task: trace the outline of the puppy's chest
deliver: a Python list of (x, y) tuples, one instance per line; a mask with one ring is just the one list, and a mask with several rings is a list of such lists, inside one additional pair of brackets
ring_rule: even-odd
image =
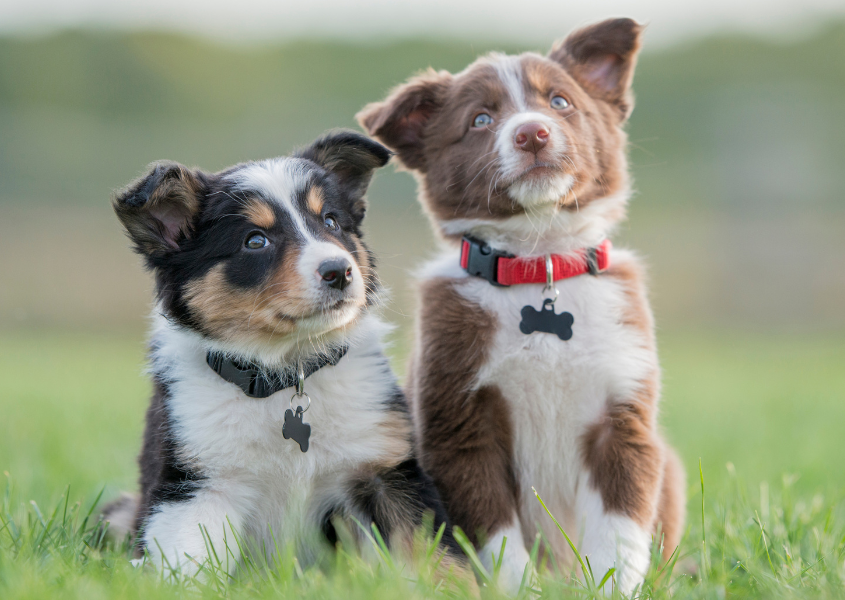
[(536, 319), (543, 311), (542, 285), (520, 285), (507, 288), (494, 288), (484, 281), (469, 280), (458, 287), (462, 294), (494, 317), (496, 332), (492, 343), (486, 350), (486, 361), (478, 373), (475, 387), (497, 386), (507, 402), (514, 431), (514, 446), (519, 472), (531, 479), (553, 477), (558, 483), (575, 485), (580, 440), (586, 428), (600, 418), (609, 400), (634, 387), (646, 375), (651, 361), (645, 352), (642, 336), (622, 325), (625, 297), (617, 282), (607, 277), (582, 276), (558, 282), (559, 296), (552, 307), (554, 316), (545, 313), (552, 332), (535, 331), (537, 323), (524, 323), (525, 317)]
[(396, 427), (391, 427), (390, 415), (383, 404), (391, 392), (391, 386), (378, 368), (359, 364), (327, 367), (306, 380), (305, 390), (311, 399), (311, 406), (302, 416), (302, 422), (310, 428), (307, 452), (303, 452), (298, 441), (288, 428), (286, 439), (286, 413), (291, 407), (292, 390), (284, 390), (262, 399), (246, 397), (236, 386), (221, 379), (198, 360), (183, 363), (170, 387), (168, 405), (180, 456), (194, 462), (205, 474), (224, 479), (269, 478), (306, 483), (319, 475), (361, 463), (384, 459), (389, 452), (397, 452)]

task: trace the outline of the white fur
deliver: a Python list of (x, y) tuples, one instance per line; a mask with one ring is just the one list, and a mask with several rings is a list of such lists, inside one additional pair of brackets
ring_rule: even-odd
[[(601, 496), (587, 484), (579, 488), (576, 504), (576, 515), (580, 522), (579, 530), (583, 532), (579, 549), (583, 556), (588, 558), (596, 583), (600, 582), (611, 567), (616, 569), (613, 579), (617, 590), (629, 595), (637, 585), (641, 583), (649, 565), (651, 540), (651, 535), (631, 519), (623, 515), (611, 514), (605, 512)], [(608, 594), (612, 591), (609, 583), (602, 591)]]
[(302, 293), (316, 306), (320, 306), (325, 296), (325, 291), (321, 275), (318, 271), (319, 265), (329, 259), (346, 259), (352, 270), (352, 280), (346, 291), (347, 301), (342, 309), (326, 314), (321, 311), (308, 319), (300, 319), (297, 323), (297, 329), (300, 335), (319, 334), (348, 324), (360, 313), (361, 307), (366, 301), (366, 289), (363, 277), (357, 262), (347, 250), (336, 244), (311, 238), (301, 249), (297, 267), (305, 287)]
[[(201, 564), (208, 555), (198, 524), (205, 525), (216, 548), (232, 538), (229, 524), (260, 547), (263, 539), (272, 550), (271, 530), (277, 539), (304, 544), (320, 516), (319, 508), (330, 501), (338, 479), (353, 467), (394, 456), (402, 445), (385, 433), (382, 425), (387, 416), (382, 404), (394, 389), (395, 382), (383, 356), (380, 338), (386, 328), (375, 315), (365, 315), (346, 337), (351, 349), (336, 366), (326, 366), (307, 378), (305, 390), (313, 402), (304, 419), (312, 428), (309, 451), (303, 454), (295, 442), (282, 437), (282, 426), (294, 389), (280, 391), (266, 399), (247, 398), (238, 387), (222, 379), (207, 366), (205, 358), (210, 344), (197, 334), (175, 325), (163, 317), (156, 317), (153, 341), (152, 370), (168, 384), (170, 414), (176, 439), (183, 452), (181, 458), (198, 467), (207, 478), (193, 500), (161, 505), (150, 519), (144, 534), (144, 543), (158, 566), (164, 559), (188, 572), (196, 566), (185, 555), (186, 551)], [(233, 569), (239, 557), (232, 554), (224, 566)]]
[(519, 179), (508, 187), (507, 192), (509, 196), (524, 206), (538, 205), (555, 203), (565, 196), (571, 189), (575, 182), (575, 178), (570, 174), (556, 174), (551, 177), (540, 179)]
[(501, 568), (498, 575), (497, 585), (506, 593), (515, 597), (519, 591), (526, 569), (530, 569), (525, 583), (531, 586), (533, 575), (533, 567), (530, 562), (530, 556), (525, 546), (522, 529), (516, 514), (514, 520), (510, 526), (501, 529), (494, 533), (478, 553), (479, 557), (486, 570), (492, 575), (494, 570), (494, 564), (498, 562), (502, 553), (502, 544), (506, 537), (504, 554), (501, 558)]
[(570, 191), (575, 182), (573, 175), (561, 173), (549, 177), (535, 178), (525, 172), (536, 162), (534, 156), (516, 147), (514, 141), (515, 132), (519, 126), (531, 122), (536, 122), (545, 126), (549, 132), (549, 139), (545, 151), (548, 156), (546, 160), (550, 165), (557, 165), (563, 162), (567, 146), (564, 134), (553, 118), (542, 113), (530, 110), (526, 101), (523, 82), (523, 71), (520, 56), (509, 56), (501, 54), (492, 54), (489, 58), (512, 101), (515, 111), (509, 115), (500, 115), (501, 124), (497, 126), (495, 148), (499, 169), (499, 175), (507, 188), (508, 195), (525, 207), (535, 206), (557, 202)]
[(238, 169), (229, 175), (229, 179), (234, 182), (239, 190), (246, 191), (256, 191), (262, 194), (267, 199), (275, 201), (288, 212), (296, 225), (296, 231), (302, 235), (307, 241), (314, 239), (293, 199), (295, 193), (305, 188), (309, 180), (309, 170), (306, 162), (301, 159), (286, 157), (279, 157), (251, 163)]
[[(523, 334), (519, 328), (521, 309), (528, 304), (539, 310), (543, 300), (542, 284), (527, 284), (503, 288), (493, 287), (485, 280), (468, 276), (458, 265), (459, 253), (452, 247), (425, 269), (425, 278), (445, 277), (463, 280), (456, 288), (464, 297), (494, 316), (497, 325), (495, 338), (487, 352), (488, 359), (478, 373), (474, 387), (497, 386), (509, 403), (514, 432), (515, 471), (518, 475), (521, 494), (519, 519), (528, 541), (539, 524), (556, 559), (570, 565), (572, 557), (567, 544), (532, 493), (533, 486), (573, 540), (583, 539), (585, 552), (596, 557), (592, 568), (599, 580), (610, 565), (620, 566), (619, 585), (628, 591), (639, 579), (649, 559), (648, 535), (628, 519), (605, 513), (600, 497), (592, 489), (583, 462), (580, 443), (584, 431), (601, 417), (610, 399), (633, 397), (641, 382), (656, 369), (656, 357), (641, 333), (620, 323), (626, 300), (621, 285), (610, 278), (582, 276), (556, 282), (560, 295), (554, 307), (556, 312), (568, 311), (574, 315), (573, 336), (568, 342), (546, 333)], [(554, 252), (570, 247), (572, 240), (541, 237), (537, 253)], [(617, 249), (612, 251), (612, 264), (636, 260), (629, 252)], [(500, 232), (499, 246), (517, 251), (521, 243)], [(507, 567), (515, 573), (522, 567), (518, 564)], [(598, 235), (586, 226), (585, 236)]]
[(554, 119), (542, 113), (523, 110), (508, 116), (496, 131), (496, 154), (499, 160), (499, 167), (505, 181), (509, 181), (518, 177), (529, 167), (534, 164), (535, 159), (533, 154), (517, 148), (513, 141), (518, 127), (527, 123), (535, 122), (544, 125), (549, 131), (549, 141), (546, 147), (550, 163), (557, 165), (562, 161), (566, 150), (566, 139)]
[[(613, 230), (615, 224), (624, 213), (627, 197), (627, 193), (594, 200), (582, 208), (565, 208), (549, 205), (503, 220), (469, 219), (464, 218), (441, 221), (439, 225), (444, 234), (453, 236), (468, 233), (484, 240), (494, 248), (520, 256), (541, 255), (547, 253), (568, 254), (584, 248), (598, 246)], [(455, 260), (447, 254), (444, 258), (447, 263)]]
[(492, 53), (489, 58), (496, 69), (500, 79), (503, 82), (514, 105), (518, 111), (523, 111), (527, 110), (527, 105), (524, 92), (523, 79), (522, 81), (523, 70), (521, 66), (521, 57), (517, 56), (511, 56), (499, 53)]

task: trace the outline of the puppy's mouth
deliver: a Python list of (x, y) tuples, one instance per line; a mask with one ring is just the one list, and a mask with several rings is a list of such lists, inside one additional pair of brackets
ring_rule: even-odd
[(538, 160), (537, 159), (509, 181), (504, 188), (512, 199), (525, 206), (555, 205), (568, 193), (575, 181), (575, 177), (566, 171), (561, 165)]
[(280, 321), (285, 321), (294, 324), (305, 321), (310, 321), (322, 319), (331, 319), (338, 316), (341, 313), (345, 313), (354, 308), (360, 308), (360, 303), (354, 298), (348, 297), (334, 301), (330, 301), (320, 306), (316, 307), (311, 311), (301, 315), (291, 315), (281, 311), (276, 313), (277, 317)]
[(535, 161), (512, 179), (511, 183), (515, 183), (519, 181), (532, 180), (537, 180), (565, 174), (565, 170), (558, 165), (551, 163), (540, 161)]

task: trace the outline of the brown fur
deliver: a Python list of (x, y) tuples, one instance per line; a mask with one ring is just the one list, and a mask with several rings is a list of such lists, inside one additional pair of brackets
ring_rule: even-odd
[(657, 512), (657, 524), (663, 537), (663, 557), (667, 560), (680, 544), (686, 515), (686, 480), (684, 468), (680, 458), (675, 450), (665, 444), (664, 449), (665, 459), (663, 476)]
[(133, 241), (137, 251), (142, 254), (156, 255), (177, 248), (179, 239), (190, 232), (193, 219), (200, 209), (200, 203), (198, 191), (201, 186), (196, 173), (181, 165), (166, 160), (153, 164), (151, 174), (146, 177), (147, 182), (152, 182), (156, 184), (147, 198), (141, 203), (132, 198), (133, 190), (143, 186), (145, 177), (135, 181), (115, 195), (124, 201), (113, 201), (114, 210)]
[(296, 319), (307, 316), (307, 311), (311, 305), (302, 295), (305, 286), (300, 283), (300, 275), (295, 266), (299, 256), (298, 248), (292, 245), (280, 266), (264, 286), (257, 290), (241, 290), (227, 283), (221, 267), (214, 267), (208, 274), (187, 286), (185, 295), (188, 306), (206, 330), (223, 339), (242, 339), (244, 335), (265, 339), (276, 335), (281, 336), (290, 334), (296, 327)]
[[(591, 473), (591, 482), (601, 494), (607, 509), (627, 515), (646, 528), (660, 528), (665, 537), (663, 558), (668, 558), (679, 542), (684, 515), (684, 480), (683, 469), (675, 452), (663, 442), (655, 428), (656, 411), (660, 393), (659, 372), (656, 368), (652, 378), (642, 382), (639, 391), (630, 399), (611, 399), (604, 417), (584, 435), (583, 446), (584, 461)], [(626, 300), (625, 308), (620, 316), (622, 324), (639, 332), (646, 347), (656, 351), (653, 319), (646, 295), (643, 271), (637, 263), (627, 261), (614, 263), (603, 276), (615, 279), (620, 283)]]
[(309, 209), (316, 215), (322, 215), (322, 213), (324, 202), (322, 191), (319, 187), (314, 186), (309, 189), (307, 196), (307, 204)]
[[(628, 403), (613, 402), (607, 408), (604, 418), (587, 431), (583, 440), (584, 461), (591, 474), (591, 483), (600, 492), (606, 510), (625, 514), (647, 529), (654, 523), (657, 495), (660, 489), (663, 467), (662, 446), (653, 433), (651, 408), (635, 400)], [(654, 392), (648, 384), (642, 391), (642, 395), (647, 397)]]
[(275, 214), (271, 207), (266, 202), (255, 200), (248, 203), (244, 209), (243, 214), (251, 223), (260, 228), (267, 230), (271, 229), (275, 225), (276, 219)]
[[(370, 133), (396, 150), (400, 161), (408, 168), (417, 171), (421, 200), (435, 222), (458, 218), (506, 219), (524, 212), (524, 208), (507, 195), (505, 182), (500, 181), (492, 163), (496, 124), (486, 130), (468, 127), (477, 112), (489, 112), (500, 124), (515, 109), (491, 59), (481, 58), (458, 75), (430, 71), (400, 86), (384, 101), (368, 105), (358, 115), (359, 122)], [(595, 199), (615, 194), (628, 186), (627, 163), (624, 153), (627, 137), (620, 127), (629, 110), (620, 111), (619, 100), (608, 92), (596, 93), (594, 85), (585, 83), (584, 74), (590, 70), (572, 57), (564, 43), (546, 58), (529, 52), (518, 57), (524, 73), (524, 91), (529, 110), (553, 117), (564, 135), (568, 144), (567, 159), (561, 168), (575, 177), (576, 183), (568, 194), (560, 200), (560, 207), (573, 211), (582, 208)], [(573, 106), (562, 111), (549, 108), (551, 95), (563, 95)], [(619, 68), (632, 72), (638, 43), (625, 56)], [(630, 76), (620, 77), (620, 86), (630, 81)], [(543, 161), (545, 150), (537, 158)]]
[[(441, 491), (451, 518), (474, 540), (510, 520), (517, 505), (517, 487), (513, 464), (513, 434), (506, 402), (498, 388), (492, 387), (470, 390), (467, 386), (474, 372), (484, 363), (487, 349), (495, 332), (495, 323), (492, 317), (460, 296), (447, 280), (428, 281), (421, 291), (421, 321), (427, 324), (418, 341), (412, 366), (415, 404), (421, 443), (420, 460)], [(438, 383), (432, 384), (431, 377), (436, 377)]]
[[(599, 199), (611, 199), (601, 206), (602, 218), (611, 223), (623, 220), (629, 183), (624, 125), (633, 108), (632, 81), (643, 28), (630, 19), (613, 19), (573, 32), (545, 56), (529, 53), (507, 59), (494, 55), (482, 57), (458, 74), (430, 70), (397, 87), (384, 101), (368, 105), (357, 115), (362, 127), (394, 150), (403, 166), (413, 171), (419, 185), (419, 198), (442, 235), (457, 240), (474, 226), (448, 223), (460, 219), (504, 222), (527, 210), (506, 193), (511, 184), (534, 173), (572, 176), (573, 186), (556, 201), (558, 211), (579, 211)], [(407, 389), (414, 404), (423, 462), (433, 475), (455, 521), (470, 533), (493, 530), (509, 522), (516, 504), (516, 480), (511, 457), (512, 431), (505, 399), (497, 388), (465, 389), (486, 358), (496, 320), (455, 293), (451, 279), (426, 281), (421, 294), (417, 344)], [(604, 416), (582, 434), (582, 455), (593, 485), (601, 495), (607, 510), (627, 515), (647, 529), (663, 527), (668, 556), (677, 544), (683, 520), (683, 479), (679, 461), (661, 439), (656, 421), (660, 374), (655, 355), (653, 370), (629, 397), (608, 398)], [(507, 155), (513, 178), (505, 181), (496, 160), (496, 133), (516, 111), (508, 85), (502, 78), (502, 68), (519, 68), (526, 111), (543, 114), (550, 122), (548, 142), (529, 153)], [(656, 355), (654, 325), (641, 269), (634, 260), (617, 263), (599, 277), (615, 280), (622, 293), (619, 324), (637, 334), (644, 350)], [(487, 127), (473, 127), (473, 119), (482, 112), (494, 119)], [(551, 98), (563, 95), (569, 105), (552, 109)], [(504, 239), (507, 227), (488, 226)], [(557, 143), (557, 134), (565, 138), (565, 146)]]
[(642, 335), (644, 344), (649, 348), (656, 349), (654, 334), (654, 320), (647, 297), (645, 275), (642, 268), (636, 263), (631, 261), (613, 263), (604, 276), (617, 280), (621, 284), (625, 299), (625, 308), (621, 316), (622, 324), (635, 330)]

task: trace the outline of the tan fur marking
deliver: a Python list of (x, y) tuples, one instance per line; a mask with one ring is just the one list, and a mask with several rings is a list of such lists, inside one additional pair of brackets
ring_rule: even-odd
[(306, 316), (311, 312), (311, 304), (303, 293), (304, 285), (296, 268), (299, 253), (294, 246), (286, 252), (284, 261), (266, 284), (257, 290), (243, 291), (231, 286), (225, 281), (222, 266), (215, 267), (205, 276), (187, 286), (185, 297), (189, 307), (205, 328), (218, 337), (229, 340), (267, 340), (292, 333), (296, 326), (293, 319)]
[(686, 480), (683, 466), (679, 457), (675, 450), (667, 446), (664, 449), (666, 458), (658, 508), (657, 522), (663, 535), (663, 560), (668, 560), (671, 555), (680, 543), (686, 514), (685, 508)]
[(612, 403), (607, 408), (604, 417), (587, 431), (583, 439), (583, 453), (586, 465), (590, 472), (592, 485), (601, 494), (606, 510), (626, 515), (648, 530), (653, 526), (656, 513), (656, 505), (662, 479), (664, 458), (662, 452), (662, 445), (656, 437), (652, 425), (652, 411), (649, 406), (655, 399), (648, 397), (653, 393), (651, 385), (646, 385), (640, 395), (645, 397), (645, 402)]
[(374, 291), (380, 288), (380, 282), (377, 271), (373, 266), (369, 253), (359, 237), (352, 235), (351, 237), (354, 243), (355, 249), (352, 253), (362, 275), (367, 293), (369, 303), (375, 302)]
[(314, 186), (309, 189), (307, 196), (307, 204), (309, 209), (318, 216), (322, 214), (324, 203), (323, 193), (321, 188)]
[(420, 460), (440, 490), (453, 523), (460, 526), (474, 541), (510, 521), (517, 507), (517, 489), (513, 461), (513, 431), (507, 404), (498, 387), (489, 386), (476, 390), (469, 389), (475, 373), (485, 361), (486, 352), (495, 334), (496, 324), (492, 316), (457, 293), (448, 279), (426, 281), (422, 288), (419, 321), (426, 326), (419, 334), (412, 367), (413, 381), (409, 388), (418, 419), (421, 445)]
[(275, 225), (276, 219), (272, 208), (265, 203), (257, 200), (249, 201), (244, 210), (244, 215), (252, 224), (265, 230), (270, 229)]
[(632, 260), (614, 261), (608, 270), (602, 277), (610, 277), (619, 283), (622, 289), (624, 297), (624, 306), (621, 316), (621, 322), (624, 326), (632, 328), (642, 334), (646, 340), (649, 348), (655, 348), (654, 331), (654, 321), (648, 300), (643, 269), (638, 263)]
[(411, 453), (412, 426), (408, 415), (404, 412), (392, 411), (385, 411), (383, 420), (380, 425), (384, 445), (382, 452), (384, 464), (396, 464), (408, 458)]

